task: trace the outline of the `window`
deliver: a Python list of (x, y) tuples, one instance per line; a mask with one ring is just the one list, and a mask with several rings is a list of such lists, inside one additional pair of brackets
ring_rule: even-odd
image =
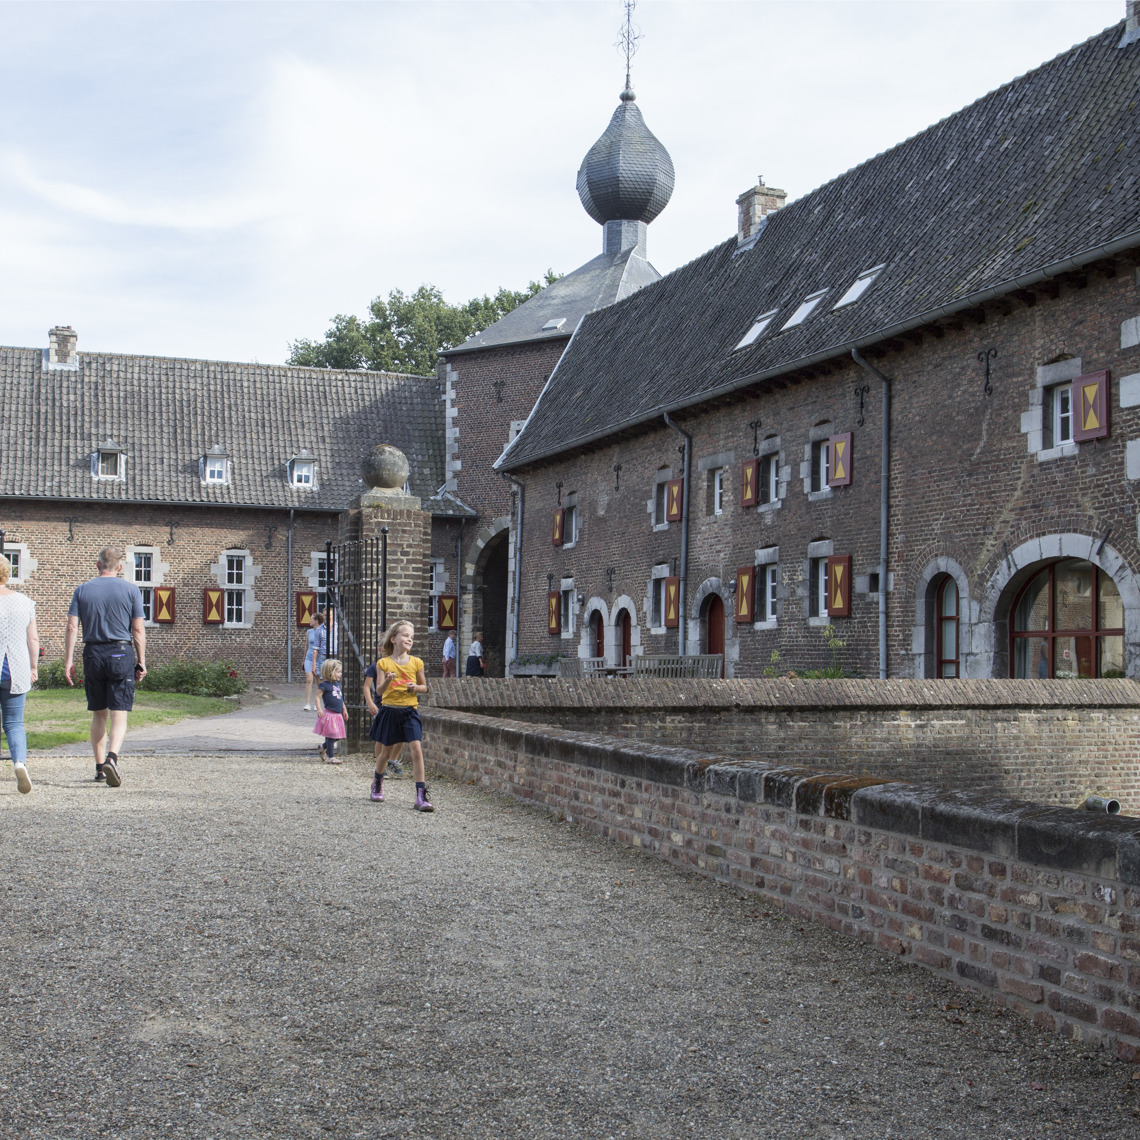
[(141, 552), (135, 551), (133, 558), (133, 582), (139, 586), (143, 601), (143, 610), (144, 622), (149, 623), (153, 621), (153, 587), (152, 580), (153, 564), (153, 555), (149, 552)]
[(771, 323), (778, 310), (772, 310), (757, 317), (745, 335), (734, 347), (733, 352), (755, 343)]
[(655, 492), (654, 523), (655, 526), (663, 526), (667, 525), (666, 507), (667, 497), (667, 481), (661, 481), (656, 484)]
[(571, 546), (576, 542), (578, 535), (578, 520), (576, 501), (576, 495), (567, 495), (563, 518), (563, 547)]
[(1072, 384), (1060, 384), (1046, 390), (1042, 408), (1044, 424), (1043, 445), (1046, 449), (1073, 442), (1073, 412), (1072, 401), (1073, 391)]
[(1046, 565), (1033, 576), (1014, 601), (1011, 626), (1011, 675), (1016, 678), (1124, 677), (1124, 615), (1121, 595), (1112, 577), (1090, 562), (1076, 559), (1065, 559)]
[(946, 575), (938, 586), (936, 594), (936, 675), (940, 678), (959, 678), (959, 591), (954, 579)]
[(21, 559), (22, 551), (17, 548), (4, 547), (4, 557), (9, 561), (11, 568), (10, 580), (18, 582), (21, 578)]
[(809, 559), (809, 617), (827, 617), (827, 557), (817, 557)]
[(805, 298), (782, 328), (786, 330), (803, 323), (811, 314), (828, 291), (824, 289)]
[(98, 454), (97, 476), (102, 479), (119, 479), (121, 470), (121, 453), (117, 451), (109, 451), (101, 450)]
[(725, 468), (721, 467), (709, 471), (708, 498), (708, 513), (714, 515), (721, 515), (724, 511), (725, 485)]
[(225, 621), (227, 625), (235, 624), (239, 625), (245, 623), (245, 591), (246, 569), (244, 555), (226, 555), (226, 572), (225, 576), (226, 592), (226, 614)]
[(774, 453), (760, 458), (759, 500), (760, 504), (773, 503), (778, 501), (778, 477), (779, 463), (778, 454)]
[(293, 486), (310, 488), (314, 485), (315, 471), (315, 462), (308, 460), (295, 460), (293, 466)]
[(777, 599), (778, 568), (776, 564), (758, 566), (756, 577), (756, 592), (755, 621), (760, 622), (766, 622), (775, 621), (777, 614), (776, 609)]
[(828, 491), (830, 474), (830, 447), (827, 438), (812, 443), (811, 472), (811, 492)]
[(445, 585), (445, 561), (440, 558), (431, 558), (429, 565), (429, 631), (435, 631), (437, 627), (438, 607), (437, 599), (439, 594), (443, 593)]
[(651, 587), (651, 602), (650, 623), (651, 627), (660, 628), (664, 626), (664, 612), (666, 581), (666, 577), (657, 577), (652, 580)]
[(561, 628), (564, 635), (573, 632), (573, 604), (574, 600), (573, 587), (561, 589)]
[(205, 460), (205, 483), (227, 483), (227, 459), (223, 456), (207, 456)]
[(885, 265), (880, 265), (860, 274), (836, 304), (833, 308), (837, 309), (843, 306), (853, 303), (861, 298), (874, 282)]

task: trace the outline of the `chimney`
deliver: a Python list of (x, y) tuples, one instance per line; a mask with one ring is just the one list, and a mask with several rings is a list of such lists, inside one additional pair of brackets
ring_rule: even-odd
[(56, 326), (49, 330), (49, 339), (48, 362), (49, 366), (72, 368), (77, 364), (77, 354), (76, 350), (77, 334), (70, 326)]
[(1140, 0), (1126, 0), (1126, 32), (1134, 32), (1140, 24)]
[(747, 242), (759, 232), (764, 218), (769, 214), (781, 208), (785, 203), (787, 194), (784, 190), (767, 187), (760, 175), (757, 185), (744, 193), (737, 199), (738, 211), (738, 245)]

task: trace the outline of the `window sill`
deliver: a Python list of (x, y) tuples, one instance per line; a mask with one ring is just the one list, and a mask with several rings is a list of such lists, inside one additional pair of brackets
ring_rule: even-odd
[(824, 628), (831, 623), (831, 618), (825, 614), (821, 616), (812, 616), (807, 619), (809, 628)]
[[(777, 499), (769, 502), (758, 504), (755, 509), (757, 513), (768, 513), (780, 509), (782, 505), (782, 499)], [(820, 493), (811, 493), (815, 495)]]
[(1035, 454), (1038, 462), (1045, 462), (1064, 457), (1074, 456), (1078, 454), (1079, 450), (1079, 444), (1075, 442), (1069, 442), (1056, 447), (1040, 450)]
[(818, 491), (811, 491), (806, 494), (809, 502), (823, 501), (830, 500), (833, 496), (833, 491), (830, 487), (826, 489)]
[(653, 525), (652, 529), (654, 532), (667, 531), (669, 528), (670, 524), (666, 522), (667, 523), (658, 523)]
[(777, 619), (769, 619), (769, 620), (754, 622), (751, 628), (756, 631), (760, 631), (773, 630), (777, 628)]

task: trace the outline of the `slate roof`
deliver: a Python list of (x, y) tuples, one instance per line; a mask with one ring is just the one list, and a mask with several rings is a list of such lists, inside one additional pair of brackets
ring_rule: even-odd
[[(493, 347), (570, 337), (585, 314), (627, 297), (637, 290), (660, 279), (658, 271), (632, 247), (617, 253), (600, 254), (572, 272), (563, 276), (480, 333), (454, 348), (440, 353), (445, 358)], [(558, 328), (543, 332), (543, 325), (552, 320), (566, 322)]]
[[(584, 319), (520, 435), (497, 464), (512, 470), (803, 365), (848, 352), (993, 293), (1020, 287), (1026, 278), (1115, 241), (1118, 249), (1140, 244), (1140, 42), (1118, 49), (1123, 27), (1118, 24), (776, 212), (750, 248), (738, 253), (735, 237), (634, 295)], [(885, 268), (861, 300), (834, 311), (832, 307), (859, 274), (883, 263)], [(769, 330), (750, 348), (732, 351), (758, 314), (779, 310)], [(794, 329), (779, 330), (804, 298), (824, 288), (829, 291), (810, 317)]]
[[(441, 514), (463, 514), (463, 505), (433, 497), (444, 482), (444, 420), (441, 387), (435, 379), (380, 372), (348, 372), (199, 360), (79, 352), (78, 369), (45, 369), (43, 349), (0, 347), (0, 390), (3, 394), (3, 415), (0, 419), (0, 496), (78, 501), (187, 504), (340, 511), (365, 489), (360, 478), (362, 457), (376, 442), (398, 446), (410, 459), (410, 492), (425, 499), (425, 508)], [(108, 437), (125, 449), (125, 477), (122, 481), (92, 478), (91, 456)], [(232, 462), (232, 481), (227, 485), (203, 484), (198, 463), (208, 448), (222, 444)], [(316, 456), (318, 485), (313, 491), (291, 486), (287, 462), (305, 447)]]

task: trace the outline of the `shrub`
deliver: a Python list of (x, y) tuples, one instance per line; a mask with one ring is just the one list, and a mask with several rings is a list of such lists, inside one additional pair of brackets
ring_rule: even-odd
[[(36, 689), (61, 689), (69, 687), (65, 674), (65, 660), (61, 658), (40, 665), (36, 685)], [(78, 672), (77, 685), (81, 686), (83, 682), (82, 662), (76, 662)]]
[(170, 692), (197, 696), (218, 697), (234, 695), (244, 692), (249, 687), (233, 663), (228, 661), (214, 661), (176, 660), (166, 664), (151, 668), (137, 687), (143, 691)]

